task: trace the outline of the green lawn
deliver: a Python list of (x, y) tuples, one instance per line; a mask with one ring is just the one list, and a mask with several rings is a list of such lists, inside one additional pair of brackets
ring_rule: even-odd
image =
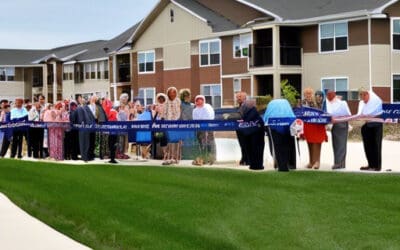
[(400, 249), (400, 176), (392, 174), (357, 174), (310, 171), (294, 171), (289, 173), (267, 172), (257, 172), (196, 168), (136, 167), (101, 165), (72, 165), (40, 163), (0, 159), (0, 190), (26, 211), (65, 234), (95, 249), (286, 249)]

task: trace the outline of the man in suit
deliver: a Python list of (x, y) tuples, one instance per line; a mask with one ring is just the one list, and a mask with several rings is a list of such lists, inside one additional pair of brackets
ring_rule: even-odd
[[(79, 144), (81, 159), (86, 162), (89, 161), (94, 160), (94, 152), (95, 132), (83, 129), (79, 129)], [(91, 110), (88, 103), (88, 105), (78, 107), (75, 112), (71, 113), (70, 121), (72, 125), (73, 124), (91, 125), (96, 123), (95, 116)]]

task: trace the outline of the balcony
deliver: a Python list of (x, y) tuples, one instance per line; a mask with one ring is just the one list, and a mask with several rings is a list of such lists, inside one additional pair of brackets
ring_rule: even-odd
[(250, 67), (261, 67), (272, 66), (273, 64), (273, 53), (272, 46), (269, 46), (257, 44), (251, 44), (249, 45), (250, 51), (249, 55), (250, 61)]
[(281, 46), (280, 49), (280, 64), (283, 65), (292, 65), (299, 66), (302, 64), (301, 59), (301, 47), (297, 46)]

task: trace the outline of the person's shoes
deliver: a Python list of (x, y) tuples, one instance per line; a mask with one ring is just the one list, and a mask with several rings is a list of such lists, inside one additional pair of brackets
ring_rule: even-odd
[(310, 164), (311, 163), (307, 164), (306, 168), (308, 169), (312, 169), (314, 167)]
[(119, 163), (114, 159), (110, 160), (107, 162), (110, 163), (114, 164)]
[(337, 170), (346, 168), (342, 165), (340, 164), (336, 164), (332, 166), (332, 170)]
[(171, 165), (172, 164), (170, 160), (165, 160), (167, 161), (162, 162), (162, 165)]
[(318, 170), (320, 167), (320, 165), (318, 161), (317, 162), (316, 161), (312, 167), (313, 169)]
[(262, 167), (259, 167), (255, 168), (249, 167), (249, 170), (254, 170), (259, 171), (260, 170), (264, 170), (264, 169), (263, 165)]
[(203, 159), (202, 159), (199, 157), (196, 158), (196, 159), (192, 161), (192, 165), (201, 166), (202, 166), (204, 162)]
[(244, 166), (248, 165), (244, 160), (240, 160), (239, 164), (240, 166)]
[(364, 166), (360, 168), (360, 170), (367, 171), (381, 171), (381, 169), (379, 168), (372, 167), (366, 166)]

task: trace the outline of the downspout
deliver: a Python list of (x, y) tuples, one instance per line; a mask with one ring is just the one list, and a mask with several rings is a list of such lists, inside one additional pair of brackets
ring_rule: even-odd
[(369, 59), (369, 90), (372, 90), (372, 52), (371, 35), (371, 17), (372, 16), (368, 15), (368, 42), (369, 56), (368, 61)]
[(58, 91), (57, 86), (58, 88), (57, 83), (57, 62), (55, 61), (51, 64), (53, 64), (53, 79), (54, 77), (53, 82), (53, 103), (56, 103), (57, 99), (57, 93)]
[(116, 63), (117, 65), (116, 58), (117, 60), (116, 55), (115, 53), (113, 56), (112, 66), (113, 70), (112, 73), (113, 71), (113, 80), (114, 96), (114, 100), (120, 100), (118, 99), (117, 98), (117, 83), (116, 79), (117, 75), (116, 70)]

